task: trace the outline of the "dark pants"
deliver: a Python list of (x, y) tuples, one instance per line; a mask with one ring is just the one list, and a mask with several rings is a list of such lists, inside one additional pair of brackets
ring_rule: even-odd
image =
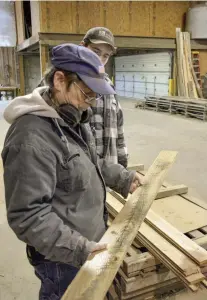
[(39, 294), (39, 300), (60, 300), (69, 285), (72, 281), (76, 275), (78, 271), (78, 269), (72, 266), (65, 264), (61, 263), (49, 262), (44, 262), (34, 266), (36, 276), (41, 280), (41, 286)]
[[(39, 295), (39, 300), (60, 300), (67, 288), (75, 277), (79, 270), (79, 269), (67, 264), (61, 263), (52, 262), (46, 259), (31, 246), (27, 246), (27, 256), (30, 263), (34, 268), (36, 276), (41, 280), (41, 285)], [(108, 292), (106, 296), (108, 300), (109, 299)]]
[(45, 259), (44, 256), (39, 253), (31, 246), (27, 246), (27, 255), (30, 263), (34, 268), (36, 276), (41, 280), (41, 285), (39, 295), (39, 300), (60, 300), (67, 288), (75, 277), (79, 269), (67, 264), (54, 262)]

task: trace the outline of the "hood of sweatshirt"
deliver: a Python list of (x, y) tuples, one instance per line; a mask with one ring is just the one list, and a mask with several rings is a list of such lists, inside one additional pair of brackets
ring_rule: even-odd
[(7, 122), (11, 124), (18, 118), (24, 115), (28, 114), (39, 115), (37, 116), (47, 117), (55, 119), (61, 119), (61, 118), (54, 108), (52, 106), (48, 105), (42, 95), (46, 92), (48, 88), (46, 87), (40, 87), (35, 89), (32, 93), (24, 96), (20, 96), (11, 101), (11, 102), (7, 107), (4, 112), (4, 117)]

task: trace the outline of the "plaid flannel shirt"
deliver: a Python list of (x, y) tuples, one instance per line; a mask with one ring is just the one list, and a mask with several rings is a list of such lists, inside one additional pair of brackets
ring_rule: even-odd
[(94, 136), (96, 144), (97, 152), (100, 158), (104, 158), (108, 161), (116, 164), (118, 163), (127, 168), (128, 158), (127, 150), (124, 137), (123, 120), (123, 113), (120, 104), (114, 95), (103, 96), (103, 97), (97, 101), (96, 106), (92, 108), (93, 111), (93, 115), (90, 121), (90, 125)]

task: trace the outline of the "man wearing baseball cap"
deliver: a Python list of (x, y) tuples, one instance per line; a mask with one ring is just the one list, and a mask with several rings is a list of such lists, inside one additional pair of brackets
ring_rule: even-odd
[[(93, 113), (90, 123), (96, 142), (97, 153), (101, 158), (105, 158), (108, 162), (118, 163), (126, 167), (128, 162), (128, 157), (126, 145), (124, 137), (123, 122), (123, 113), (119, 102), (114, 94), (109, 95), (104, 95), (96, 101), (96, 106), (92, 107)], [(106, 65), (111, 55), (115, 53), (116, 50), (113, 33), (108, 29), (104, 27), (95, 27), (88, 30), (81, 43), (81, 44), (94, 52), (99, 56), (101, 61), (103, 65)], [(112, 87), (113, 85), (106, 73), (105, 78), (107, 82), (109, 82)]]
[(89, 254), (106, 248), (108, 246), (99, 242), (106, 229), (107, 220), (105, 202), (106, 190), (105, 185), (111, 187), (125, 197), (141, 184), (138, 174), (132, 171), (128, 172), (125, 168), (120, 165), (109, 164), (104, 160), (100, 161), (97, 157), (94, 141), (88, 123), (90, 107), (96, 102), (100, 94), (112, 94), (116, 93), (104, 77), (104, 70), (99, 58), (96, 54), (84, 47), (71, 44), (64, 44), (53, 48), (52, 55), (52, 67), (46, 76), (48, 86), (36, 88), (31, 94), (19, 97), (13, 100), (3, 113), (7, 122), (11, 124), (6, 136), (2, 156), (4, 168), (4, 181), (8, 223), (19, 239), (27, 244), (27, 254), (30, 262), (34, 267), (35, 273), (41, 281), (41, 286), (39, 296), (39, 300), (52, 299), (60, 300), (68, 286), (86, 260)]

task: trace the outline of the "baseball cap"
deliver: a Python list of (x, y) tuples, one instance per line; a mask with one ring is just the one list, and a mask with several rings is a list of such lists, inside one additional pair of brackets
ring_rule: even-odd
[(88, 30), (88, 31), (85, 36), (84, 35), (83, 41), (86, 41), (87, 39), (92, 43), (97, 44), (104, 43), (108, 44), (113, 48), (111, 49), (116, 50), (114, 39), (114, 37), (112, 33), (108, 28), (102, 27), (95, 27)]
[(52, 65), (63, 70), (76, 73), (85, 84), (93, 91), (98, 94), (107, 95), (112, 94), (116, 94), (113, 88), (105, 79), (105, 70), (98, 56), (94, 52), (89, 49), (85, 47), (67, 43), (68, 44), (63, 44), (53, 47), (52, 52), (52, 60), (51, 58)]

